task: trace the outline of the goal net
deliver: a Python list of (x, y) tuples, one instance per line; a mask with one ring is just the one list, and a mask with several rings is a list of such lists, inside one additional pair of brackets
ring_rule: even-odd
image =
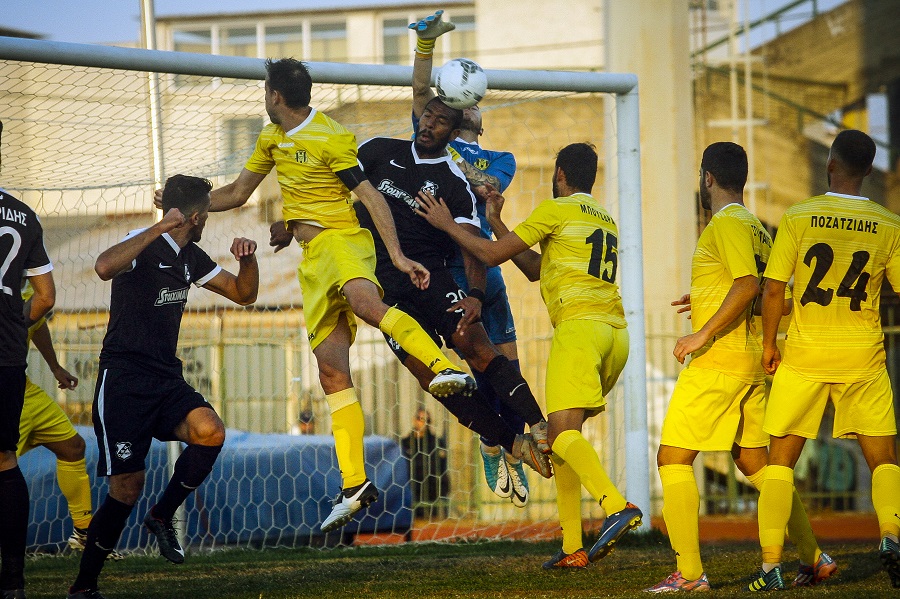
[[(0, 185), (32, 206), (41, 217), (59, 294), (50, 328), (60, 362), (81, 380), (76, 390), (58, 390), (53, 375), (33, 347), (29, 359), (28, 375), (64, 408), (87, 442), (95, 508), (105, 493), (105, 481), (95, 478), (96, 450), (91, 425), (91, 406), (100, 350), (107, 323), (110, 287), (92, 271), (97, 255), (132, 231), (157, 220), (151, 199), (160, 179), (179, 173), (209, 178), (216, 187), (233, 181), (250, 155), (259, 130), (265, 123), (261, 61), (196, 55), (207, 74), (197, 74), (189, 56), (172, 53), (145, 53), (172, 56), (171, 68), (72, 66), (44, 59), (35, 62), (0, 52), (3, 134)], [(254, 306), (243, 309), (204, 289), (192, 289), (178, 344), (186, 378), (215, 408), (229, 429), (226, 449), (212, 474), (186, 506), (186, 542), (193, 547), (329, 544), (317, 529), (340, 485), (327, 408), (306, 334), (302, 296), (295, 272), (302, 253), (296, 245), (276, 254), (267, 245), (269, 224), (281, 217), (281, 198), (273, 172), (242, 209), (210, 215), (200, 246), (225, 268), (237, 268), (228, 250), (236, 235), (259, 241), (260, 294)], [(544, 538), (558, 535), (554, 484), (529, 471), (530, 500), (524, 509), (494, 495), (485, 484), (477, 437), (454, 420), (398, 363), (379, 332), (362, 323), (351, 353), (353, 375), (366, 418), (368, 470), (384, 499), (343, 529), (338, 540), (361, 543), (376, 539)], [(518, 73), (520, 91), (491, 90), (483, 103), (484, 147), (514, 152), (518, 167), (507, 196), (506, 221), (517, 224), (550, 195), (555, 153), (568, 143), (586, 141), (596, 145), (602, 160), (594, 194), (619, 220), (616, 101), (609, 93), (522, 90), (543, 74)], [(313, 64), (313, 105), (350, 129), (360, 142), (375, 136), (410, 138), (411, 90), (397, 82), (399, 72), (408, 81), (408, 68), (370, 66), (355, 81), (355, 65)], [(502, 266), (514, 315), (522, 373), (543, 406), (544, 374), (552, 330), (537, 287), (511, 265)], [(21, 460), (30, 473), (32, 503), (29, 546), (46, 550), (61, 547), (73, 526), (55, 479), (53, 455), (39, 447)], [(608, 415), (590, 420), (585, 431), (621, 488), (633, 484), (625, 464), (638, 422), (629, 422), (621, 382), (610, 398)], [(137, 523), (164, 487), (171, 458), (159, 443), (150, 455), (146, 488), (119, 546), (140, 551), (149, 542)], [(404, 442), (420, 409), (427, 410), (437, 442), (421, 455), (407, 455)], [(585, 494), (585, 528), (594, 528), (603, 511)], [(258, 73), (258, 77), (235, 77), (233, 65)], [(121, 49), (126, 59), (145, 51)], [(647, 448), (646, 427), (636, 443)], [(424, 485), (410, 485), (411, 475)]]

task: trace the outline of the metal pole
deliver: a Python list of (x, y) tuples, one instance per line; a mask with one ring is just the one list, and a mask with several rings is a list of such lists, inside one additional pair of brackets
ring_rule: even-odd
[(748, 196), (747, 207), (751, 213), (756, 214), (756, 185), (754, 159), (755, 154), (754, 131), (753, 98), (752, 71), (752, 58), (750, 49), (749, 2), (744, 2), (744, 43), (745, 97), (746, 137), (746, 150), (749, 165), (747, 186)]
[[(147, 75), (151, 142), (153, 166), (154, 189), (162, 188), (164, 179), (164, 164), (162, 140), (162, 121), (160, 96), (159, 73), (151, 70)], [(143, 45), (146, 50), (156, 50), (155, 17), (153, 0), (140, 0), (141, 14), (141, 29)], [(170, 482), (173, 476), (175, 464), (182, 452), (181, 443), (177, 441), (168, 441), (167, 446), (167, 469)], [(175, 515), (175, 527), (177, 531), (180, 544), (185, 547), (187, 543), (185, 509), (183, 505), (177, 508)], [(162, 210), (154, 209), (157, 219), (162, 218)]]
[[(163, 150), (161, 96), (159, 77), (159, 73), (151, 70), (148, 74), (148, 91), (150, 118), (150, 127), (154, 176), (154, 182), (157, 189), (162, 187), (165, 178), (165, 170)], [(155, 32), (156, 26), (153, 0), (141, 0), (141, 18), (143, 45), (148, 50), (156, 50), (156, 36)], [(157, 217), (162, 217), (161, 213), (157, 213)]]
[(639, 113), (638, 92), (636, 86), (629, 93), (616, 95), (616, 109), (619, 176), (618, 181), (620, 238), (618, 253), (620, 264), (622, 300), (629, 333), (630, 345), (629, 358), (623, 371), (623, 382), (625, 398), (625, 448), (627, 496), (631, 502), (641, 507), (646, 515), (642, 529), (647, 532), (650, 527), (650, 474), (646, 371), (647, 360), (646, 353), (642, 243), (642, 218)]

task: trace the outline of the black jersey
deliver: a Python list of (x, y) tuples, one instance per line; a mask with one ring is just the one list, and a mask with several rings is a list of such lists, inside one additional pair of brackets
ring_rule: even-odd
[(24, 313), (24, 304), (21, 294), (23, 278), (45, 274), (54, 269), (44, 246), (42, 227), (35, 212), (25, 204), (0, 188), (0, 366), (20, 366), (27, 362), (27, 331)]
[[(435, 198), (442, 198), (457, 222), (479, 226), (480, 222), (476, 212), (475, 199), (463, 174), (449, 156), (432, 159), (419, 158), (412, 141), (389, 138), (374, 138), (359, 146), (358, 158), (367, 178), (377, 190), (383, 194), (392, 213), (402, 251), (409, 258), (419, 262), (429, 269), (444, 266), (446, 260), (456, 251), (456, 246), (448, 234), (433, 227), (413, 210), (418, 206), (417, 197), (420, 190), (428, 190)], [(368, 211), (360, 201), (355, 206), (361, 225), (371, 231), (375, 242), (378, 271), (392, 266), (389, 255)]]
[[(203, 250), (192, 242), (181, 249), (168, 233), (164, 233), (141, 252), (133, 262), (130, 270), (116, 276), (112, 282), (109, 324), (100, 355), (101, 367), (154, 372), (158, 374), (181, 376), (182, 364), (176, 356), (176, 351), (181, 321), (191, 283), (202, 287), (222, 270)], [(131, 231), (126, 238), (139, 234), (142, 230)]]

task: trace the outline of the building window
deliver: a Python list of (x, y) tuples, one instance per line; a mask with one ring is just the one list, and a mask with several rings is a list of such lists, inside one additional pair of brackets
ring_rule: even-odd
[(257, 57), (257, 50), (256, 27), (225, 27), (221, 29), (218, 53), (227, 56)]
[(409, 34), (408, 23), (406, 19), (385, 19), (383, 22), (383, 60), (384, 64), (408, 64), (410, 39)]
[(342, 22), (322, 22), (320, 23), (312, 23), (310, 29), (310, 54), (307, 60), (330, 62), (344, 62), (347, 58), (347, 45), (346, 24)]
[(234, 163), (242, 166), (252, 153), (258, 136), (263, 126), (263, 119), (259, 117), (235, 117), (226, 119), (223, 123), (224, 137), (224, 154), (223, 158), (230, 166)]
[(448, 36), (450, 45), (450, 58), (459, 58), (463, 57), (472, 58), (477, 58), (476, 36), (475, 33), (475, 16), (471, 14), (460, 14), (452, 16), (451, 20), (456, 26), (455, 30)]
[[(173, 50), (181, 52), (187, 52), (208, 54), (212, 54), (212, 37), (210, 27), (205, 29), (183, 30), (176, 30), (173, 34)], [(200, 85), (204, 85), (209, 84), (210, 78), (206, 77), (175, 74), (175, 84), (179, 86)]]
[(297, 24), (288, 26), (267, 26), (265, 29), (265, 54), (267, 58), (282, 58), (289, 57), (300, 59), (304, 56), (303, 49), (303, 44), (302, 25), (298, 22)]

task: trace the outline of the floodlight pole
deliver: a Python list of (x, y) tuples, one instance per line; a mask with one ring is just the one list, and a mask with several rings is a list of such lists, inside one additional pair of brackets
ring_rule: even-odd
[(629, 333), (630, 346), (629, 357), (622, 374), (625, 399), (624, 425), (625, 431), (626, 494), (629, 500), (640, 507), (647, 516), (640, 530), (650, 531), (649, 517), (651, 512), (647, 390), (646, 385), (646, 353), (644, 299), (640, 150), (638, 89), (636, 84), (629, 92), (616, 94), (619, 222), (620, 237), (618, 249), (621, 294)]

